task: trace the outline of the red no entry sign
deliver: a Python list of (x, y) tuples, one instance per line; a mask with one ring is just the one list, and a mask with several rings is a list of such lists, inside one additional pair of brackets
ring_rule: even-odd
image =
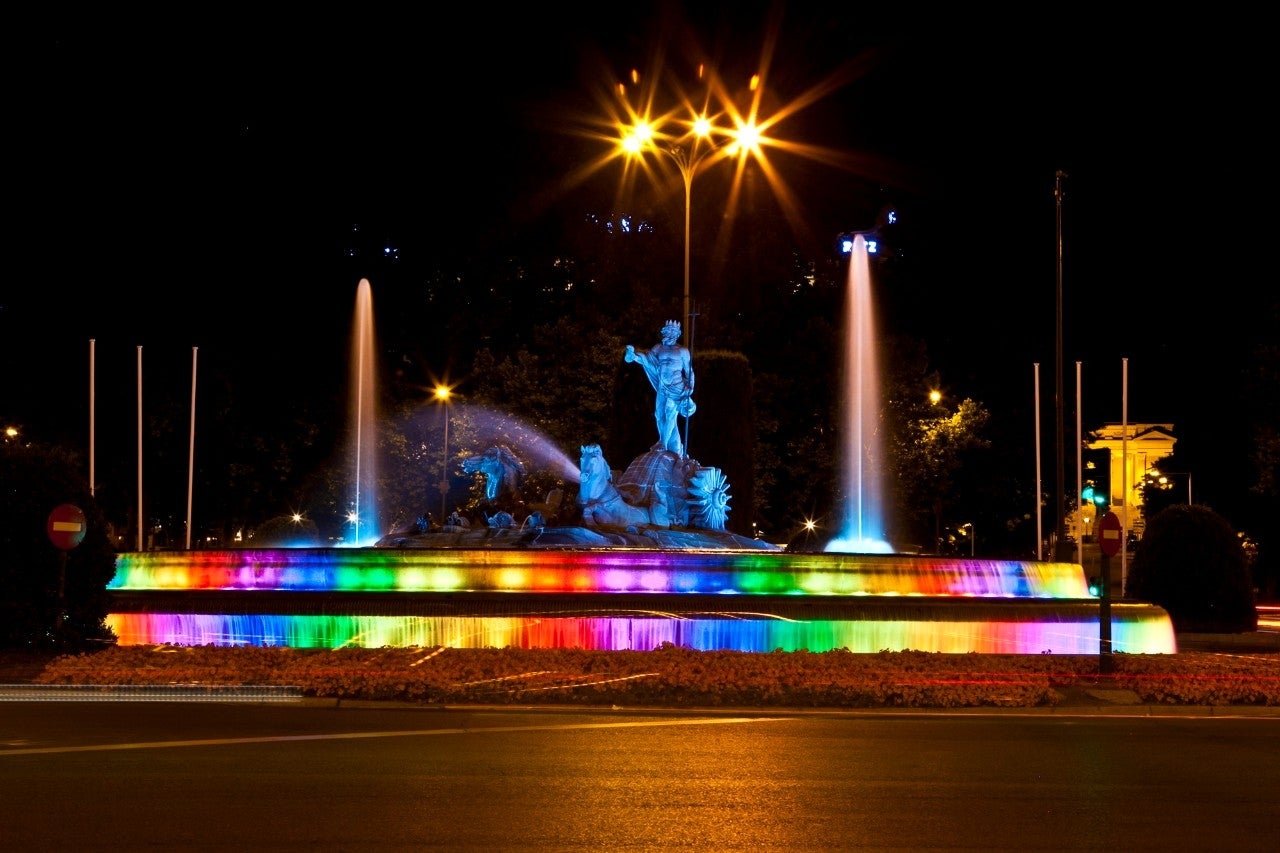
[(70, 550), (79, 544), (84, 538), (87, 526), (85, 516), (82, 510), (72, 504), (63, 504), (58, 506), (50, 513), (47, 523), (47, 533), (54, 546), (63, 550)]
[(1100, 548), (1103, 554), (1109, 557), (1114, 556), (1119, 552), (1121, 545), (1121, 522), (1117, 515), (1108, 511), (1100, 519), (1098, 525), (1099, 535), (1098, 539)]

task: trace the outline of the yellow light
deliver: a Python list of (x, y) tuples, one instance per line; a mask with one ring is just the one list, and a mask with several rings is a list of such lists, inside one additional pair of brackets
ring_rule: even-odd
[(441, 385), (437, 385), (434, 390), (434, 395), (438, 400), (447, 401), (451, 395), (451, 389), (447, 386)]
[(749, 153), (759, 155), (762, 136), (761, 129), (751, 122), (740, 123), (733, 133), (733, 142), (730, 147), (730, 153), (744, 156)]

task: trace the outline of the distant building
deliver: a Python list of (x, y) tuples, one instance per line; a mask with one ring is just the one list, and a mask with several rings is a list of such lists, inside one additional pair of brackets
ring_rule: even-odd
[[(1109, 468), (1103, 477), (1100, 471), (1093, 479), (1105, 490), (1110, 510), (1118, 516), (1124, 530), (1141, 539), (1145, 526), (1141, 486), (1145, 476), (1164, 458), (1172, 454), (1176, 441), (1173, 433), (1174, 425), (1169, 423), (1151, 424), (1107, 424), (1092, 433), (1084, 445), (1090, 451), (1107, 451), (1109, 455)], [(1081, 501), (1080, 509), (1070, 521), (1071, 534), (1089, 537), (1093, 534), (1098, 508), (1093, 502)]]

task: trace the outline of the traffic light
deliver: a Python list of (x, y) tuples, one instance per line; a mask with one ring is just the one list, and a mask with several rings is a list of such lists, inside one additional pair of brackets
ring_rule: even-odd
[(1111, 486), (1110, 479), (1110, 449), (1090, 450), (1086, 449), (1083, 455), (1087, 477), (1081, 496), (1082, 501), (1091, 501), (1098, 507), (1105, 507), (1110, 505)]
[(1102, 597), (1103, 591), (1103, 587), (1102, 580), (1100, 576), (1093, 575), (1088, 578), (1088, 590), (1090, 595), (1094, 597)]

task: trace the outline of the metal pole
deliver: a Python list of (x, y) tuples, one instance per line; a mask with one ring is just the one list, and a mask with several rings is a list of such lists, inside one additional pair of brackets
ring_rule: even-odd
[(691, 319), (690, 306), (691, 210), (691, 193), (693, 174), (693, 166), (680, 158), (676, 159), (680, 167), (684, 180), (685, 194), (684, 244), (683, 269), (683, 312), (685, 323), (685, 334), (686, 346), (692, 351)]
[(1035, 551), (1037, 560), (1043, 560), (1045, 556), (1043, 549), (1043, 532), (1041, 452), (1040, 403), (1039, 363), (1033, 363), (1034, 404), (1034, 441), (1033, 445), (1035, 452), (1035, 490), (1034, 488), (1036, 530)]
[[(1082, 459), (1083, 443), (1079, 438), (1076, 442), (1076, 486), (1075, 490), (1077, 511), (1076, 516), (1078, 521), (1076, 527), (1076, 563), (1083, 564), (1084, 517), (1082, 500), (1083, 486), (1083, 474)], [(1082, 436), (1082, 363), (1078, 361), (1075, 364), (1076, 371), (1075, 375), (1076, 401), (1075, 436)]]
[(1055, 560), (1063, 550), (1066, 487), (1065, 482), (1064, 380), (1063, 375), (1063, 254), (1062, 231), (1062, 180), (1066, 173), (1060, 170), (1055, 173), (1054, 191), (1056, 207), (1057, 263), (1056, 288), (1056, 343), (1055, 347), (1056, 361), (1055, 379), (1056, 443), (1055, 514)]
[(1124, 502), (1124, 510), (1121, 516), (1120, 569), (1121, 590), (1122, 594), (1127, 581), (1127, 563), (1128, 535), (1130, 528), (1131, 489), (1129, 476), (1128, 427), (1127, 413), (1128, 397), (1128, 358), (1122, 358), (1122, 462), (1121, 466), (1122, 488), (1121, 492)]
[(137, 522), (136, 547), (138, 551), (142, 551), (144, 542), (143, 491), (143, 418), (142, 395), (142, 347), (140, 344), (137, 348)]
[(198, 347), (192, 347), (191, 403), (189, 447), (186, 531), (185, 544), (186, 550), (191, 550), (192, 534), (192, 503), (195, 441), (197, 373), (197, 361)]
[[(685, 324), (685, 338), (691, 361), (693, 353), (693, 331), (690, 298), (690, 254), (691, 232), (691, 192), (693, 176), (693, 164), (678, 159), (680, 164), (685, 186), (684, 258), (683, 305)], [(683, 450), (686, 458), (689, 454), (689, 423), (690, 419), (687, 415), (684, 420), (684, 431)]]
[(89, 346), (89, 478), (89, 490), (91, 496), (95, 495), (95, 402), (96, 385), (95, 362), (95, 350), (96, 346), (95, 339), (89, 339)]

